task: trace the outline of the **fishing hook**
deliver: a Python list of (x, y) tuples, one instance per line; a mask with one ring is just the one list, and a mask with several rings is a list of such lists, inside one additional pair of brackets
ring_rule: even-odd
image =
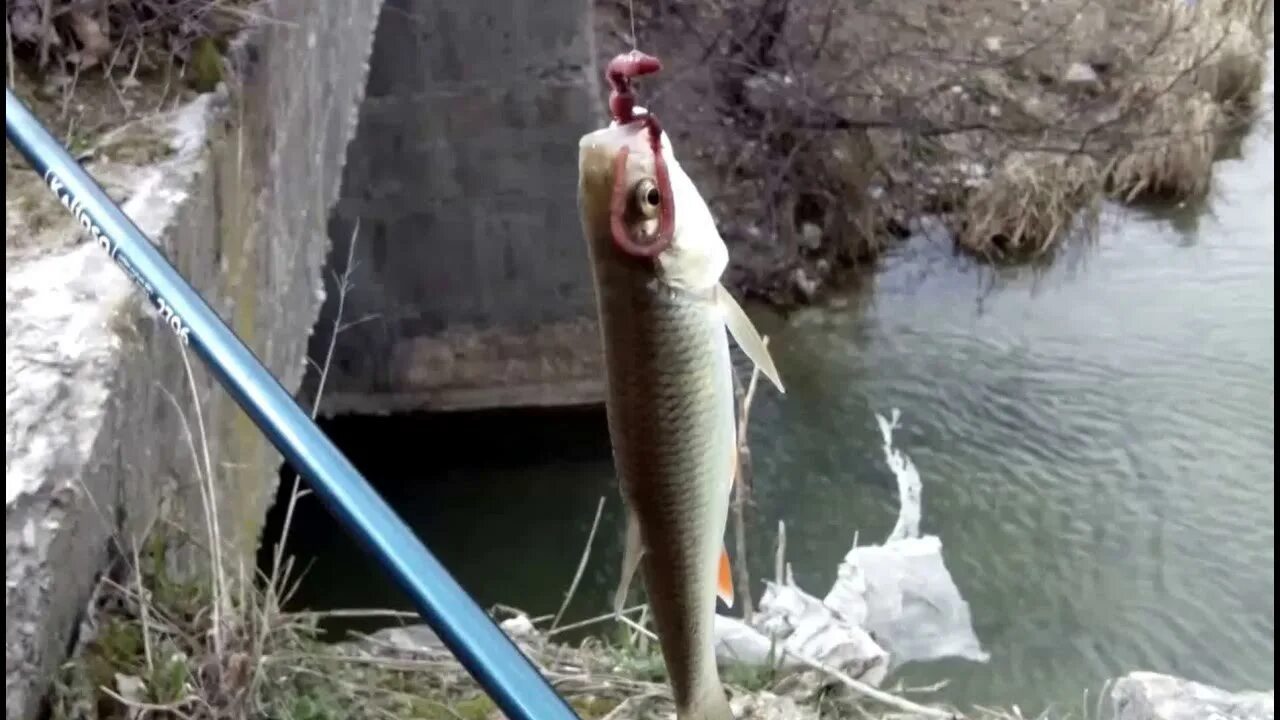
[(661, 63), (653, 56), (634, 50), (617, 56), (607, 65), (606, 78), (611, 88), (609, 108), (612, 119), (620, 125), (640, 120), (648, 131), (650, 148), (653, 153), (658, 197), (658, 228), (652, 236), (638, 228), (633, 232), (628, 229), (624, 220), (628, 199), (628, 191), (625, 185), (625, 167), (630, 148), (623, 147), (614, 161), (614, 183), (610, 207), (610, 218), (612, 235), (615, 245), (628, 254), (644, 258), (656, 257), (670, 246), (674, 237), (674, 207), (669, 172), (661, 146), (662, 129), (658, 119), (651, 111), (638, 118), (634, 114), (635, 98), (631, 84), (633, 78), (661, 71)]

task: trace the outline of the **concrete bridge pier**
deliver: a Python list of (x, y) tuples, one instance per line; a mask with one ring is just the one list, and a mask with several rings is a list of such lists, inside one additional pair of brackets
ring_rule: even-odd
[[(342, 323), (323, 393), (324, 414), (564, 405), (598, 402), (602, 396), (602, 373), (589, 272), (576, 206), (578, 137), (607, 121), (595, 65), (590, 0), (527, 0), (442, 3), (431, 0), (387, 0), (377, 27), (368, 83), (330, 231), (333, 246), (328, 268), (340, 275), (350, 254), (354, 263), (342, 309)], [(340, 302), (337, 281), (328, 277), (325, 304), (309, 350), (313, 358), (325, 357)]]

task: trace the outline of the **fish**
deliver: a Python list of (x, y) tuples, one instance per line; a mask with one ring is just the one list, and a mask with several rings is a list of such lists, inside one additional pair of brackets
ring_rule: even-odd
[(671, 141), (653, 114), (633, 102), (627, 76), (657, 70), (658, 62), (634, 50), (610, 63), (612, 122), (580, 137), (578, 203), (593, 281), (605, 370), (605, 405), (613, 457), (627, 520), (621, 577), (613, 610), (619, 614), (634, 574), (640, 569), (679, 720), (733, 720), (716, 664), (712, 631), (717, 598), (732, 607), (734, 591), (724, 540), (730, 496), (737, 469), (737, 424), (729, 336), (781, 392), (785, 391), (765, 344), (745, 312), (721, 282), (730, 257), (707, 204), (675, 156)]

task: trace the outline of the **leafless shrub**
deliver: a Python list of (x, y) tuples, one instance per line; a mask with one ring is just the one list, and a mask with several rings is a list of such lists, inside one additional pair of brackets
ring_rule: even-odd
[[(1109, 190), (1119, 199), (1187, 199), (1202, 195), (1222, 135), (1249, 118), (1260, 86), (1271, 3), (1260, 0), (1146, 0), (1045, 2), (914, 0), (910, 3), (768, 0), (670, 0), (635, 9), (639, 47), (663, 58), (668, 70), (655, 84), (651, 104), (664, 118), (701, 183), (734, 251), (736, 278), (746, 291), (787, 303), (796, 269), (820, 281), (877, 256), (883, 245), (922, 213), (941, 215), (963, 248), (986, 258), (1009, 260), (1041, 254), (1067, 236), (1075, 214), (1094, 205)], [(601, 60), (629, 46), (629, 3), (598, 0)]]
[(52, 65), (67, 69), (87, 70), (99, 65), (114, 66), (123, 61), (126, 67), (165, 68), (175, 57), (182, 62), (189, 61), (193, 45), (200, 39), (221, 37), (240, 26), (248, 3), (244, 0), (6, 0), (8, 40), (16, 60), (33, 62), (39, 70)]

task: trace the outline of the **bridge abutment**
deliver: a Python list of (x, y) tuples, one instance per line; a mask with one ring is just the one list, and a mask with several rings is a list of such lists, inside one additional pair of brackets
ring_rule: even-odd
[(330, 232), (333, 243), (325, 304), (311, 346), (312, 357), (325, 357), (339, 307), (338, 279), (351, 257), (353, 261), (338, 335), (323, 394), (324, 414), (470, 409), (591, 403), (601, 399), (602, 373), (591, 283), (576, 205), (577, 139), (606, 120), (596, 75), (589, 0), (530, 0), (445, 4), (421, 0), (387, 0), (376, 34), (368, 84)]

